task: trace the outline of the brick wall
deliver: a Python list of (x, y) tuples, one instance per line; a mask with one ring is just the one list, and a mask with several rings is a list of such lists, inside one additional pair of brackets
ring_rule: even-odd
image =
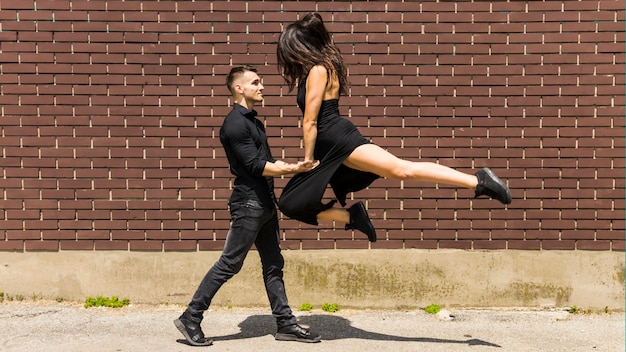
[[(217, 134), (231, 103), (223, 81), (232, 64), (255, 64), (264, 78), (266, 100), (258, 110), (265, 120), (275, 156), (293, 161), (302, 156), (299, 109), (276, 69), (275, 43), (282, 28), (306, 11), (320, 11), (349, 65), (350, 95), (341, 99), (341, 112), (357, 124), (363, 134), (395, 154), (412, 160), (436, 161), (468, 173), (488, 165), (511, 185), (514, 201), (508, 208), (488, 199), (472, 200), (473, 191), (426, 183), (382, 179), (353, 197), (365, 200), (381, 239), (370, 248), (408, 248), (624, 250), (624, 1), (395, 2), (163, 1), (1, 0), (0, 5), (0, 251), (115, 250), (150, 251), (221, 250), (228, 228), (229, 215), (226, 204), (232, 180)], [(331, 223), (316, 228), (287, 218), (281, 222), (285, 249), (343, 248), (369, 248), (365, 236), (333, 228)], [(288, 180), (277, 179), (277, 194)]]

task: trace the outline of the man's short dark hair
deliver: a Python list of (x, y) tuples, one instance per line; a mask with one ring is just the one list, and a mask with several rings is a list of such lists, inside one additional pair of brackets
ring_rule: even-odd
[(233, 85), (234, 80), (241, 75), (248, 71), (252, 72), (257, 73), (257, 68), (253, 66), (249, 65), (241, 65), (243, 66), (239, 66), (233, 67), (227, 77), (226, 82), (227, 87), (231, 93), (232, 94), (234, 94)]

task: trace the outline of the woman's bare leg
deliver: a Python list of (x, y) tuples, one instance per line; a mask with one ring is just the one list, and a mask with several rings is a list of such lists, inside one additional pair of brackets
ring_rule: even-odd
[[(367, 144), (357, 147), (344, 162), (347, 166), (358, 170), (371, 172), (387, 178), (410, 179), (444, 183), (472, 189), (476, 187), (478, 182), (476, 176), (463, 173), (442, 165), (430, 162), (413, 162), (400, 159), (376, 145), (372, 144)], [(346, 209), (338, 208), (331, 208), (317, 214), (317, 220), (328, 220), (340, 222), (347, 224), (351, 223), (350, 214)]]
[(409, 179), (442, 183), (472, 189), (476, 188), (478, 181), (476, 176), (458, 171), (446, 166), (430, 162), (414, 162), (401, 159), (374, 144), (364, 144), (355, 149), (344, 162), (345, 165), (354, 169), (371, 172), (376, 174), (382, 177), (400, 179)]
[[(382, 177), (391, 178), (420, 180), (448, 184), (475, 190), (475, 197), (486, 195), (499, 200), (508, 205), (511, 201), (511, 196), (507, 186), (488, 168), (484, 168), (473, 175), (464, 173), (443, 165), (430, 162), (414, 162), (401, 159), (373, 144), (366, 144), (358, 147), (352, 152), (344, 162), (346, 166), (358, 170), (374, 173)], [(330, 220), (346, 223), (346, 229), (357, 229), (366, 234), (371, 242), (376, 242), (376, 233), (363, 204), (359, 202), (347, 210), (339, 208), (333, 208), (317, 213), (317, 220)]]
[(348, 210), (341, 208), (331, 208), (321, 212), (317, 214), (317, 220), (328, 220), (340, 222), (346, 224), (350, 223), (350, 216)]

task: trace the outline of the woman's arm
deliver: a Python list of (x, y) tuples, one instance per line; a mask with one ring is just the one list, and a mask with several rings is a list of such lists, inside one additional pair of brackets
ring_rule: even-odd
[(306, 84), (305, 108), (303, 120), (303, 138), (305, 153), (304, 161), (315, 161), (314, 152), (317, 135), (317, 120), (322, 101), (325, 95), (327, 83), (327, 71), (325, 67), (321, 65), (317, 65), (312, 68), (309, 73)]

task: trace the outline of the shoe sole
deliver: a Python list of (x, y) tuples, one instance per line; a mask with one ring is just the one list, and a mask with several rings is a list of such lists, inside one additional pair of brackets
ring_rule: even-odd
[(280, 341), (292, 341), (308, 343), (315, 343), (320, 342), (322, 336), (318, 336), (313, 339), (309, 339), (299, 338), (293, 335), (289, 334), (287, 334), (277, 333), (275, 336), (275, 340)]
[(494, 174), (492, 170), (488, 168), (484, 168), (484, 170), (489, 176), (491, 178), (497, 183), (505, 190), (506, 198), (502, 203), (507, 205), (511, 203), (512, 199), (509, 188), (507, 187), (505, 183)]
[(193, 341), (190, 335), (188, 334), (184, 325), (180, 319), (176, 319), (175, 321), (174, 319), (174, 324), (177, 328), (183, 335), (188, 343), (193, 346), (208, 346), (212, 345), (212, 340), (207, 340), (205, 337), (205, 341), (204, 343), (200, 343)]

